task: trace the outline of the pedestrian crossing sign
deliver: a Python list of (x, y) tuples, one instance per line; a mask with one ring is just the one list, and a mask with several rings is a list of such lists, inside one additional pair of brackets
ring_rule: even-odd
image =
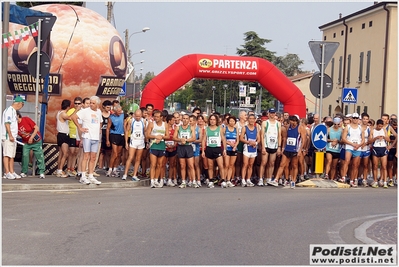
[(355, 104), (357, 103), (357, 88), (343, 88), (342, 97), (342, 103), (346, 103)]

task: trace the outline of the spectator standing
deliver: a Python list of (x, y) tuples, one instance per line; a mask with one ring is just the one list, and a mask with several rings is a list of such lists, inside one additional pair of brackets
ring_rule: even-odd
[(16, 140), (18, 133), (18, 124), (17, 111), (21, 109), (24, 105), (24, 99), (18, 95), (14, 100), (13, 104), (9, 107), (5, 109), (3, 113), (2, 134), (3, 160), (3, 164), (5, 172), (5, 179), (19, 179), (22, 177), (14, 172), (14, 160), (16, 153), (17, 145)]
[(28, 117), (22, 117), (21, 113), (17, 110), (18, 124), (18, 134), (22, 139), (24, 145), (22, 148), (22, 169), (21, 176), (22, 178), (27, 177), (28, 167), (30, 155), (30, 151), (33, 151), (34, 155), (36, 159), (39, 171), (40, 176), (41, 180), (45, 178), (45, 163), (42, 145), (42, 137), (39, 131), (39, 127), (33, 122), (33, 120)]

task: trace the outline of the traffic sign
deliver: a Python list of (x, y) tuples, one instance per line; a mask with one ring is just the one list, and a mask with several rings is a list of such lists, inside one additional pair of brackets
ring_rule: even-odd
[[(45, 43), (45, 41), (49, 35), (55, 22), (57, 19), (57, 17), (55, 16), (28, 16), (27, 15), (26, 20), (29, 24), (32, 24), (36, 22), (40, 19), (42, 20), (41, 27), (41, 29), (38, 29), (42, 32), (40, 33), (41, 39), (41, 48), (39, 49), (42, 49)], [(38, 40), (38, 36), (37, 35), (34, 39), (37, 45)]]
[(239, 106), (243, 108), (254, 108), (255, 106), (255, 104), (240, 104)]
[[(50, 58), (48, 54), (42, 51), (41, 51), (40, 55), (39, 72), (39, 76), (44, 77), (48, 75), (50, 71), (51, 63)], [(28, 62), (28, 70), (31, 76), (36, 77), (37, 61), (37, 51), (36, 51), (29, 57)]]
[(322, 45), (324, 45), (324, 70), (327, 66), (338, 47), (339, 46), (339, 42), (334, 42), (314, 41), (309, 41), (309, 46), (316, 63), (320, 71), (321, 71), (322, 56)]
[[(310, 83), (310, 90), (313, 96), (317, 98), (320, 98), (320, 90), (321, 76), (320, 72), (315, 72), (312, 77)], [(331, 77), (326, 74), (324, 74), (323, 83), (323, 98), (324, 98), (328, 97), (331, 93), (333, 89), (333, 83)]]
[(355, 104), (357, 103), (357, 88), (343, 88), (342, 97), (342, 103), (346, 103)]
[(121, 88), (121, 90), (119, 94), (119, 96), (126, 96), (126, 81)]
[(319, 124), (314, 127), (314, 128), (311, 135), (311, 138), (313, 146), (317, 149), (320, 150), (324, 149), (327, 145), (327, 126), (323, 124)]

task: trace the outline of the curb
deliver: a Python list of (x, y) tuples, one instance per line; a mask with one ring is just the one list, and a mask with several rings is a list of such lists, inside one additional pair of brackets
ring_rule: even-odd
[(2, 191), (12, 191), (35, 190), (57, 190), (80, 189), (90, 189), (113, 188), (130, 188), (142, 186), (147, 187), (151, 184), (149, 179), (145, 179), (137, 182), (130, 181), (116, 182), (104, 182), (100, 185), (91, 184), (87, 185), (82, 184), (77, 181), (76, 183), (60, 184), (59, 183), (55, 184), (6, 184), (2, 183)]

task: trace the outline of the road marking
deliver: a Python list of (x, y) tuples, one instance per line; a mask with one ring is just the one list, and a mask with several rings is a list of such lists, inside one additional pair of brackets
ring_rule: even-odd
[(330, 227), (327, 233), (330, 240), (335, 244), (346, 244), (346, 243), (340, 236), (340, 230), (345, 226), (356, 221), (370, 219), (378, 217), (397, 216), (397, 214), (386, 214), (372, 215), (360, 217), (356, 217), (351, 219), (345, 220)]

